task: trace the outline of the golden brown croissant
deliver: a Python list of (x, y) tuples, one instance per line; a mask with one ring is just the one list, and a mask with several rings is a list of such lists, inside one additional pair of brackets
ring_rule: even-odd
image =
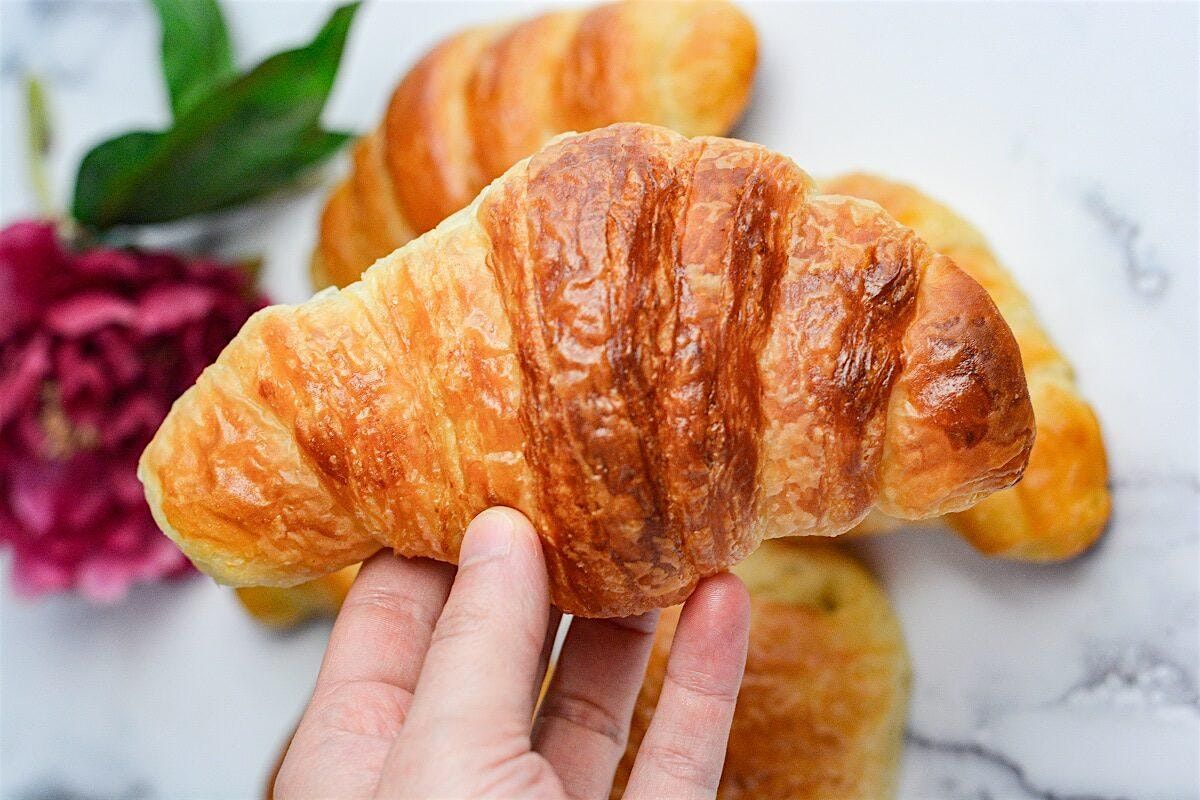
[(491, 504), (524, 510), (543, 538), (554, 600), (565, 611), (595, 616), (631, 614), (680, 602), (699, 580), (745, 558), (765, 536), (839, 534), (875, 507), (907, 519), (962, 509), (1020, 478), (1032, 442), (1033, 422), (1016, 343), (983, 289), (872, 203), (817, 195), (811, 179), (786, 158), (759, 146), (715, 138), (688, 139), (653, 125), (618, 125), (555, 141), (490, 185), (472, 205), (374, 266), (353, 286), (257, 313), (174, 407), (141, 459), (140, 473), (158, 523), (203, 570), (226, 583), (288, 585), (339, 569), (388, 545), (403, 554), (453, 561), (469, 518)]
[[(900, 626), (882, 589), (859, 563), (833, 546), (806, 538), (770, 541), (734, 569), (750, 589), (752, 600), (750, 647), (717, 796), (723, 800), (882, 800), (895, 794), (910, 673)], [(679, 608), (664, 611), (634, 714), (627, 749), (617, 773), (611, 797), (620, 798), (641, 741), (657, 705)]]
[(967, 221), (912, 187), (869, 175), (855, 174), (824, 182), (824, 191), (874, 200), (902, 224), (912, 228), (928, 245), (949, 258), (987, 290), (1018, 340), (1037, 425), (1037, 440), (1022, 480), (1014, 487), (994, 494), (968, 510), (948, 516), (948, 522), (982, 552), (1036, 562), (1074, 557), (1092, 544), (1104, 530), (1112, 506), (1107, 486), (1106, 456), (1099, 424), (1091, 407), (1080, 394), (1070, 364), (1055, 348), (1036, 318), (1032, 305), (1009, 274), (998, 262), (980, 233)]
[(584, 9), (550, 13), (515, 24), (469, 29), (442, 42), (413, 67), (395, 91), (380, 127), (356, 145), (351, 175), (331, 195), (321, 221), (319, 245), (312, 265), (316, 286), (351, 284), (367, 266), (468, 204), (487, 183), (559, 133), (628, 121), (666, 125), (687, 136), (726, 134), (747, 103), (756, 61), (756, 35), (747, 17), (725, 0), (678, 2), (631, 0)]

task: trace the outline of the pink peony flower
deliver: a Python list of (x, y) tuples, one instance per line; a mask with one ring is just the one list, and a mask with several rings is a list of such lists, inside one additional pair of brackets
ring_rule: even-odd
[(155, 525), (135, 474), (138, 458), (172, 403), (200, 374), (253, 312), (265, 304), (242, 271), (210, 261), (190, 260), (168, 252), (143, 252), (106, 248), (73, 253), (59, 241), (53, 223), (25, 221), (0, 230), (0, 542), (13, 550), (13, 587), (27, 597), (74, 588), (99, 603), (121, 599), (132, 583), (189, 575), (191, 565)]

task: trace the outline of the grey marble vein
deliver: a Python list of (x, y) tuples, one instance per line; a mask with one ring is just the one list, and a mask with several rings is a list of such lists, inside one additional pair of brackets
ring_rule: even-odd
[(1156, 260), (1151, 249), (1143, 239), (1141, 225), (1127, 214), (1117, 208), (1105, 195), (1099, 187), (1094, 187), (1084, 192), (1082, 199), (1084, 208), (1102, 227), (1111, 243), (1120, 250), (1126, 279), (1133, 291), (1142, 297), (1156, 299), (1164, 295), (1168, 289), (1170, 281), (1168, 273)]
[[(1035, 800), (1133, 800), (1122, 796), (1064, 792), (1036, 785), (1027, 775), (1023, 766), (1016, 760), (1001, 751), (975, 742), (936, 738), (916, 731), (910, 727), (905, 732), (905, 741), (908, 747), (950, 756), (956, 759), (980, 762), (1000, 770), (1026, 797)], [(989, 800), (995, 796), (985, 788), (971, 795), (957, 795), (963, 798), (972, 797), (978, 800)], [(954, 792), (954, 785), (945, 784), (939, 788)]]
[(1117, 648), (1106, 648), (1090, 654), (1083, 678), (1046, 706), (1110, 706), (1118, 704), (1160, 709), (1167, 708), (1185, 709), (1192, 714), (1200, 715), (1200, 699), (1195, 682), (1188, 669), (1145, 643), (1136, 643)]
[(113, 793), (97, 793), (90, 791), (83, 791), (53, 780), (48, 779), (23, 790), (17, 790), (13, 800), (153, 800), (157, 795), (146, 781), (136, 781)]
[(1111, 489), (1140, 489), (1166, 487), (1182, 487), (1194, 492), (1200, 492), (1200, 477), (1193, 473), (1175, 472), (1127, 472), (1120, 475), (1110, 476), (1109, 485)]

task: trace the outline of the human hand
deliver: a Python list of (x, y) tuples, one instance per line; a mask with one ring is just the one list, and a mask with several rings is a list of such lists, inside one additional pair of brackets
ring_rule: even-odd
[[(274, 783), (277, 800), (320, 798), (608, 798), (617, 764), (624, 752), (633, 706), (643, 678), (658, 613), (623, 619), (573, 619), (543, 703), (534, 711), (560, 615), (549, 606), (548, 582), (539, 539), (524, 516), (508, 508), (492, 508), (472, 520), (461, 544), (460, 567), (380, 553), (365, 563), (334, 626), (315, 690)], [(748, 647), (749, 602), (745, 587), (733, 575), (723, 574), (702, 580), (681, 614), (656, 714), (642, 744), (626, 790), (626, 798), (714, 798)]]

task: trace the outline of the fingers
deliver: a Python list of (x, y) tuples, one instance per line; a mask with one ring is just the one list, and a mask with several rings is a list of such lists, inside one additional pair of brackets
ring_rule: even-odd
[(348, 595), (332, 631), (313, 697), (305, 712), (277, 777), (276, 794), (278, 798), (332, 796), (347, 798), (368, 797), (373, 793), (376, 779), (407, 712), (436, 621), (447, 596), (454, 573), (454, 566), (421, 559), (404, 559), (383, 552), (365, 562)]
[(534, 748), (544, 756), (561, 779), (567, 796), (580, 799), (608, 797), (616, 767), (625, 749), (633, 707), (644, 676), (658, 617), (657, 611), (639, 616), (621, 619), (590, 619), (576, 618), (572, 621), (549, 688), (540, 710), (533, 737)]
[[(401, 755), (411, 739), (429, 750), (428, 737), (436, 736), (463, 752), (485, 751), (499, 740), (515, 736), (527, 745), (534, 698), (530, 688), (538, 671), (549, 615), (548, 581), (538, 538), (526, 518), (510, 508), (491, 508), (476, 517), (468, 527), (461, 546), (459, 570), (444, 609), (438, 620), (417, 686), (408, 719), (391, 753)], [(390, 757), (379, 792), (390, 786), (411, 790), (403, 781), (404, 759)]]
[(318, 689), (342, 682), (378, 682), (396, 686), (410, 693), (414, 690), (435, 624), (446, 601), (455, 572), (452, 565), (425, 559), (405, 559), (384, 551), (365, 562), (349, 592), (333, 628), (318, 680)]
[(749, 599), (744, 585), (735, 577), (726, 573), (703, 580), (684, 607), (677, 628), (656, 713), (644, 737), (626, 788), (625, 798), (714, 798), (720, 778), (728, 736), (746, 656), (749, 626)]

